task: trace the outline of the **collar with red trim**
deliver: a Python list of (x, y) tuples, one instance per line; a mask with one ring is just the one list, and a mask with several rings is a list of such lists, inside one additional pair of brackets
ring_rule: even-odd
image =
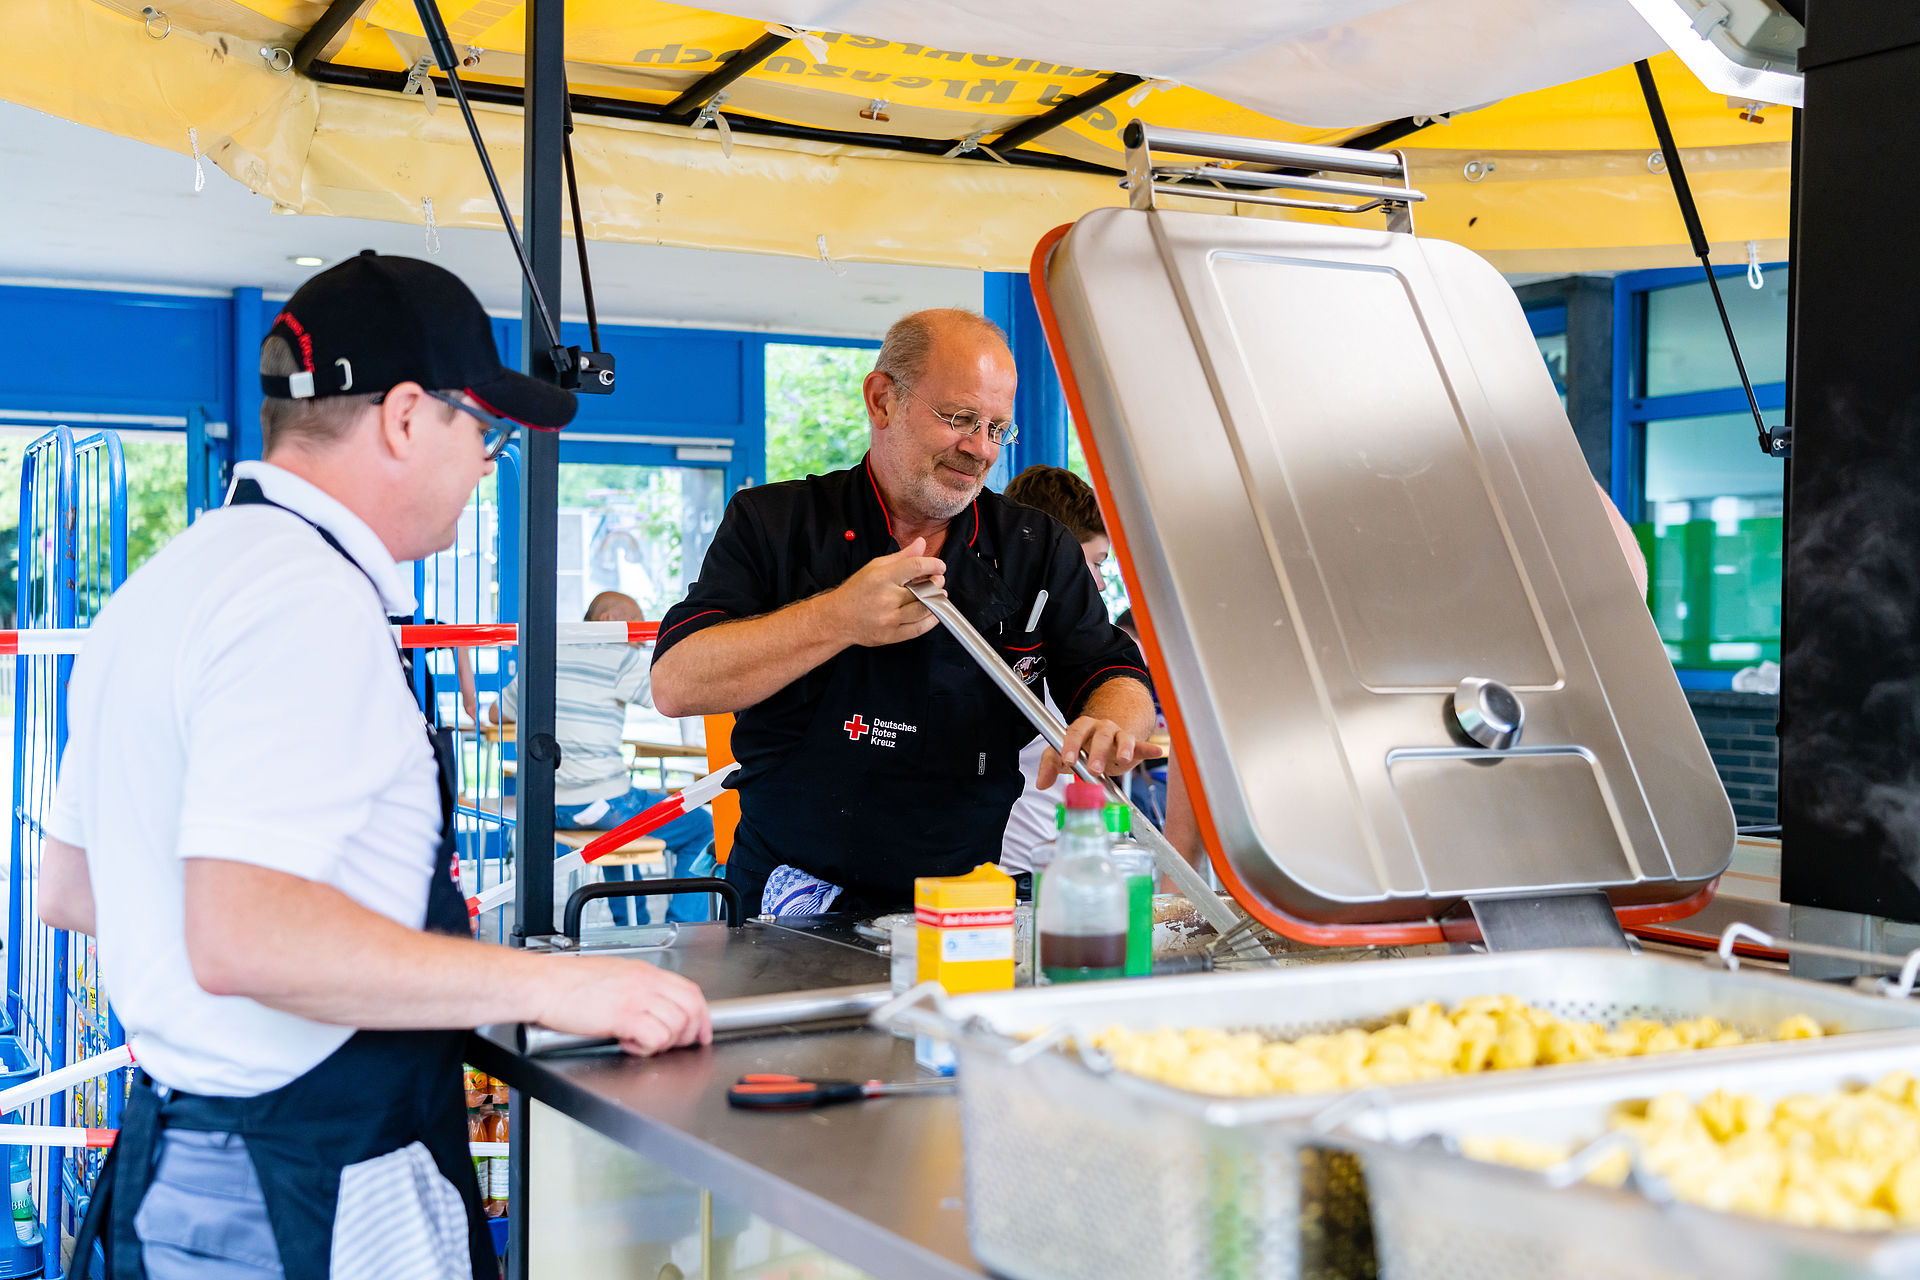
[[(879, 528), (861, 531), (877, 535), (883, 531), (890, 544), (889, 550), (898, 550), (900, 546), (885, 499), (878, 485), (869, 454), (863, 456), (859, 469), (866, 483), (857, 486), (858, 500), (868, 515), (877, 514)], [(947, 539), (943, 551), (958, 546), (961, 533), (965, 532), (965, 545), (971, 548), (977, 545), (980, 532), (980, 505), (977, 495), (966, 510), (949, 522)]]

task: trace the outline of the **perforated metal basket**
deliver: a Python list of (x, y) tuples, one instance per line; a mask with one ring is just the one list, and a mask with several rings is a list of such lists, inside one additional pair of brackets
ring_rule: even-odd
[[(1205, 1027), (1256, 1029), (1280, 1037), (1380, 1024), (1422, 1000), (1452, 1005), (1476, 995), (1510, 994), (1564, 1016), (1613, 1023), (1628, 1017), (1679, 1019), (1709, 1014), (1752, 1034), (1763, 1034), (1788, 1015), (1807, 1013), (1829, 1029), (1920, 1046), (1920, 1004), (1753, 971), (1727, 972), (1695, 962), (1598, 950), (1428, 958), (985, 993), (944, 1000), (938, 1009), (898, 1002), (876, 1015), (889, 1025), (945, 1037), (957, 1045), (972, 1249), (987, 1267), (1015, 1280), (1206, 1280), (1226, 1275), (1271, 1280), (1345, 1272), (1346, 1260), (1370, 1248), (1365, 1203), (1350, 1162), (1323, 1157), (1305, 1121), (1334, 1101), (1326, 1094), (1244, 1099), (1204, 1096), (1115, 1072), (1098, 1055), (1059, 1052), (1060, 1040), (1118, 1023), (1139, 1029)], [(1533, 1078), (1600, 1079), (1653, 1059), (1488, 1074), (1385, 1090), (1390, 1098), (1492, 1097)], [(1750, 1055), (1820, 1053), (1841, 1041), (1697, 1051), (1689, 1061), (1733, 1064)], [(1303, 1169), (1323, 1187), (1303, 1200)]]
[(1583, 1183), (1557, 1187), (1547, 1176), (1450, 1155), (1436, 1140), (1502, 1135), (1579, 1144), (1601, 1137), (1617, 1104), (1677, 1090), (1697, 1098), (1720, 1088), (1775, 1099), (1786, 1094), (1865, 1085), (1891, 1071), (1920, 1069), (1920, 1047), (1909, 1044), (1857, 1049), (1839, 1040), (1814, 1051), (1766, 1051), (1714, 1064), (1649, 1059), (1601, 1078), (1553, 1080), (1551, 1072), (1493, 1095), (1404, 1101), (1356, 1113), (1346, 1123), (1370, 1190), (1381, 1280), (1722, 1280), (1829, 1280), (1920, 1275), (1920, 1232), (1855, 1232), (1802, 1228), (1678, 1204), (1659, 1190), (1611, 1189)]

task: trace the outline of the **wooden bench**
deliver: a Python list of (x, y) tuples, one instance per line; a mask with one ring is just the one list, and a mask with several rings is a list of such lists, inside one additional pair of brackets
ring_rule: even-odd
[[(604, 867), (617, 866), (639, 868), (642, 876), (653, 874), (665, 874), (667, 870), (666, 843), (657, 837), (643, 834), (630, 840), (621, 847), (597, 858), (592, 865)], [(555, 830), (554, 837), (556, 842), (577, 851), (607, 833), (601, 830), (581, 829), (577, 830)]]

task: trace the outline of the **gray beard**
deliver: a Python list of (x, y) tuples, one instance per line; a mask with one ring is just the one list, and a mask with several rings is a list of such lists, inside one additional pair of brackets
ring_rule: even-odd
[(969, 493), (962, 497), (956, 497), (951, 490), (941, 485), (930, 476), (917, 479), (912, 497), (923, 505), (921, 513), (925, 518), (940, 520), (951, 520), (963, 511), (974, 501), (984, 484), (985, 478), (983, 474)]

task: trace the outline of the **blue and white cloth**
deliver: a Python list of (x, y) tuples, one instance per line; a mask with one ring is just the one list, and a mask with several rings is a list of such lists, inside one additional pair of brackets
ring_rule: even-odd
[(784, 863), (775, 869), (766, 879), (761, 902), (761, 914), (778, 917), (787, 916), (826, 914), (842, 892), (842, 887), (827, 882)]

